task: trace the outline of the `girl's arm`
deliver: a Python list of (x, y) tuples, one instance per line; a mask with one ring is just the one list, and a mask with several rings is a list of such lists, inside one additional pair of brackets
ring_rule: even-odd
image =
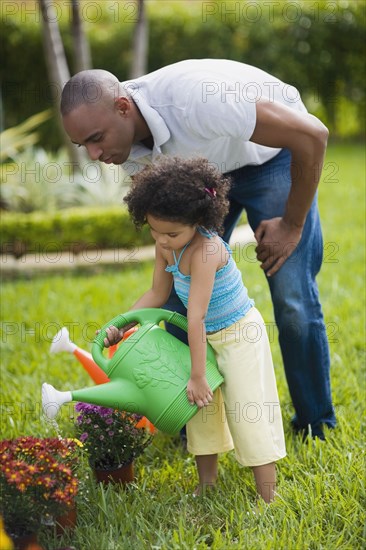
[(165, 271), (167, 263), (161, 252), (161, 248), (156, 243), (155, 252), (155, 262), (152, 285), (150, 289), (139, 298), (130, 309), (130, 310), (153, 307), (158, 308), (165, 304), (169, 297), (172, 288), (173, 280), (171, 273)]
[[(155, 255), (155, 264), (153, 276), (152, 287), (139, 298), (129, 310), (134, 310), (144, 308), (158, 308), (165, 304), (170, 294), (173, 281), (172, 275), (164, 270), (167, 264), (166, 260), (162, 256), (160, 247), (156, 244)], [(122, 339), (125, 332), (137, 324), (135, 321), (120, 329), (114, 326), (112, 326), (106, 329), (107, 336), (104, 340), (105, 347), (116, 344)]]
[(197, 251), (192, 255), (191, 266), (191, 284), (187, 310), (188, 328), (188, 341), (190, 349), (191, 359), (191, 376), (187, 386), (187, 395), (191, 404), (196, 403), (200, 408), (208, 404), (213, 399), (213, 394), (207, 382), (206, 375), (206, 333), (204, 321), (212, 293), (218, 262), (218, 257), (221, 251), (219, 246), (217, 254), (207, 255), (203, 263), (202, 249)]

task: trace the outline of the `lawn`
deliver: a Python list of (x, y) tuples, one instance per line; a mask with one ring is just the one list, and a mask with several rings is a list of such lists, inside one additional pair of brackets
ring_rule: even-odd
[[(213, 549), (278, 550), (356, 549), (365, 547), (364, 519), (365, 423), (365, 292), (365, 163), (364, 146), (348, 144), (329, 146), (319, 194), (319, 200), (324, 232), (324, 264), (318, 279), (330, 344), (332, 388), (338, 421), (338, 427), (327, 434), (327, 442), (311, 441), (303, 443), (290, 431), (289, 422), (293, 412), (283, 371), (269, 295), (265, 280), (253, 258), (253, 245), (236, 249), (236, 255), (246, 283), (266, 321), (272, 346), (280, 397), (282, 403), (288, 456), (279, 463), (278, 497), (274, 504), (262, 508), (255, 515), (255, 494), (251, 472), (238, 466), (231, 453), (220, 459), (220, 485), (211, 497), (197, 500), (191, 497), (197, 481), (193, 457), (183, 451), (178, 438), (158, 434), (146, 452), (136, 462), (137, 480), (128, 490), (104, 489), (95, 483), (86, 468), (87, 479), (83, 497), (79, 505), (77, 529), (56, 542), (45, 527), (39, 538), (47, 550), (71, 545), (78, 550)], [(51, 356), (49, 352), (50, 341), (59, 328), (67, 326), (74, 342), (89, 350), (96, 328), (120, 312), (127, 311), (131, 304), (149, 284), (153, 265), (146, 263), (84, 274), (69, 273), (3, 282), (1, 292), (2, 337), (1, 368), (2, 403), (1, 426), (3, 437), (15, 437), (19, 435), (54, 436), (53, 428), (42, 419), (40, 399), (41, 382), (47, 381), (62, 389), (78, 388), (90, 383), (85, 372), (73, 356), (62, 354)], [(72, 408), (65, 407), (59, 422), (62, 435), (72, 435)]]

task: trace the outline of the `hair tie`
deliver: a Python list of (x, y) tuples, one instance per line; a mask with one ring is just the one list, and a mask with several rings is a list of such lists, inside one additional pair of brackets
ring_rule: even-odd
[(211, 198), (216, 198), (216, 189), (212, 188), (205, 187), (204, 189), (207, 194), (211, 196)]

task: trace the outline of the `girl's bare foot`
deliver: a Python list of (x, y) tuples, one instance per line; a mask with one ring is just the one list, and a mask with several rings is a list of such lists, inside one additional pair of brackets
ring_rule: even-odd
[(212, 483), (206, 483), (201, 485), (201, 484), (198, 485), (193, 493), (193, 497), (195, 498), (203, 496), (207, 496), (211, 494), (214, 490), (216, 488), (216, 484), (214, 482)]

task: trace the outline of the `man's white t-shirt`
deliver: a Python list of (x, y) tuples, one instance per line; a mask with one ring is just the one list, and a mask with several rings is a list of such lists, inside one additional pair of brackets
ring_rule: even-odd
[(123, 166), (131, 175), (141, 169), (149, 157), (153, 160), (160, 155), (187, 157), (202, 156), (224, 173), (249, 164), (260, 165), (274, 157), (281, 150), (256, 144), (249, 141), (256, 126), (256, 102), (261, 98), (271, 101), (279, 102), (295, 110), (306, 112), (306, 109), (296, 88), (255, 67), (235, 61), (220, 59), (198, 59), (179, 62), (165, 67), (135, 80), (121, 83), (135, 102), (151, 131), (155, 143), (152, 151), (141, 144), (133, 145), (129, 159)]

